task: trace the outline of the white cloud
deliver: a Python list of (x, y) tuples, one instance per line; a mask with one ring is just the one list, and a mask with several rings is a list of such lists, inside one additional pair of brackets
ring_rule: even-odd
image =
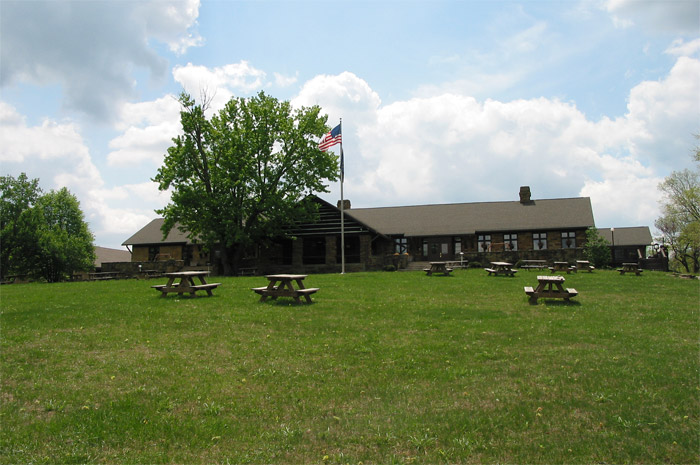
[(44, 190), (68, 188), (78, 199), (91, 229), (102, 241), (96, 245), (115, 247), (157, 215), (152, 211), (167, 204), (170, 193), (159, 192), (155, 183), (147, 182), (107, 188), (105, 183), (80, 133), (80, 127), (70, 122), (60, 123), (46, 119), (38, 126), (29, 126), (23, 116), (12, 106), (0, 101), (0, 152), (3, 174), (16, 177), (24, 171), (29, 178), (38, 178), (40, 186)]
[(624, 28), (638, 26), (650, 31), (659, 32), (684, 33), (696, 34), (700, 28), (700, 3), (696, 0), (645, 1), (633, 0), (607, 0), (604, 4), (604, 9), (610, 13), (614, 23), (617, 27)]
[(678, 39), (674, 40), (672, 44), (666, 51), (666, 53), (677, 56), (683, 56), (690, 57), (696, 55), (700, 52), (700, 38), (686, 42), (682, 39)]
[(680, 56), (667, 76), (663, 80), (642, 82), (631, 90), (628, 105), (628, 112), (625, 117), (628, 127), (636, 129), (634, 134), (630, 134), (629, 144), (631, 153), (641, 160), (676, 169), (686, 166), (688, 150), (693, 146), (692, 134), (697, 134), (700, 125), (700, 60)]
[(282, 88), (288, 87), (294, 84), (298, 81), (298, 71), (295, 76), (287, 76), (276, 72), (273, 73), (275, 85)]
[[(294, 103), (318, 104), (333, 117), (343, 116), (346, 179), (345, 194), (357, 207), (448, 202), (515, 200), (520, 185), (531, 185), (535, 198), (591, 196), (598, 224), (602, 226), (652, 225), (658, 213), (656, 186), (674, 166), (688, 164), (687, 153), (694, 143), (692, 135), (698, 128), (700, 61), (681, 57), (666, 77), (658, 81), (642, 82), (630, 91), (628, 113), (624, 117), (591, 121), (572, 103), (543, 98), (503, 102), (492, 100), (480, 101), (463, 93), (448, 93), (396, 102), (382, 106), (378, 95), (361, 79), (349, 72), (334, 76), (319, 76), (306, 83)], [(331, 196), (338, 197), (338, 186), (332, 186)]]
[(172, 146), (172, 138), (177, 136), (180, 131), (180, 105), (175, 96), (167, 95), (155, 101), (125, 104), (121, 107), (120, 116), (117, 126), (123, 133), (110, 141), (109, 146), (113, 151), (109, 153), (107, 158), (110, 166), (137, 166), (144, 163), (154, 166), (160, 166), (168, 147)]
[(318, 105), (322, 103), (323, 109), (329, 116), (329, 125), (335, 126), (341, 117), (351, 125), (361, 123), (370, 126), (376, 118), (376, 113), (381, 103), (379, 95), (371, 89), (367, 82), (348, 72), (344, 72), (336, 76), (320, 75), (315, 77), (305, 83), (300, 92), (291, 102), (294, 107)]
[(114, 235), (121, 241), (125, 240), (131, 235), (140, 229), (157, 216), (153, 209), (164, 207), (170, 199), (170, 192), (160, 192), (156, 183), (152, 182), (146, 182), (137, 184), (129, 184), (109, 189), (96, 189), (91, 192), (92, 207), (95, 211), (99, 211), (99, 221), (95, 232), (101, 235)]
[(60, 84), (63, 90), (64, 106), (103, 120), (111, 120), (113, 107), (134, 96), (134, 71), (146, 69), (155, 78), (166, 78), (167, 61), (158, 55), (149, 42), (153, 39), (167, 43), (171, 49), (181, 52), (202, 42), (194, 31), (199, 5), (198, 0), (178, 1), (107, 2), (51, 1), (36, 0), (21, 2), (2, 2), (2, 13), (0, 17), (0, 63), (0, 85), (5, 86), (26, 82), (42, 85)]
[[(3, 167), (18, 166), (25, 163), (37, 163), (39, 168), (45, 168), (49, 166), (46, 162), (58, 163), (63, 169), (84, 180), (94, 180), (99, 179), (99, 174), (91, 162), (89, 154), (78, 128), (74, 123), (58, 123), (45, 118), (40, 126), (27, 127), (25, 118), (12, 106), (4, 102), (0, 102), (0, 116), (2, 123), (0, 127), (0, 138), (3, 142), (0, 146), (0, 159), (3, 163)], [(43, 169), (44, 178), (53, 179), (63, 173), (54, 169)]]
[(255, 68), (248, 62), (244, 60), (238, 63), (230, 64), (219, 67), (212, 68), (190, 64), (183, 66), (176, 66), (173, 71), (173, 78), (190, 94), (196, 98), (200, 97), (200, 93), (205, 92), (208, 98), (212, 99), (211, 108), (217, 110), (221, 108), (234, 96), (246, 96), (263, 87), (266, 76), (265, 72)]
[(196, 21), (199, 14), (200, 0), (179, 0), (167, 2), (160, 1), (154, 2), (137, 2), (135, 7), (138, 11), (137, 15), (146, 18), (149, 35), (168, 45), (171, 51), (181, 54), (191, 47), (195, 47), (203, 45), (204, 40), (194, 28), (198, 25)]

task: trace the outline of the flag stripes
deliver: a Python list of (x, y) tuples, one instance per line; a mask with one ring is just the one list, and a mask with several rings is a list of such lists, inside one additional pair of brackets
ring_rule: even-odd
[(342, 143), (341, 125), (338, 125), (330, 131), (324, 135), (319, 143), (319, 149), (325, 152), (331, 147), (337, 144)]

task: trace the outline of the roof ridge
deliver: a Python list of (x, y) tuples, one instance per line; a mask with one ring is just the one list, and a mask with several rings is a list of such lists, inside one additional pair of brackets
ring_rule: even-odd
[[(468, 205), (489, 204), (522, 203), (518, 200), (502, 200), (500, 201), (487, 201), (465, 202), (441, 203), (418, 204), (412, 205), (398, 205), (390, 206), (368, 207), (353, 207), (347, 211), (360, 210), (373, 210), (395, 208), (403, 208), (426, 207), (438, 206), (442, 207), (449, 206)], [(532, 199), (530, 203), (535, 202), (550, 201), (565, 200), (590, 199), (590, 197), (564, 197), (560, 198)]]

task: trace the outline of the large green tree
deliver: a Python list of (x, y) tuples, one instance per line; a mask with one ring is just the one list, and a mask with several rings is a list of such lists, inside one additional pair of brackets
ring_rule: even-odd
[(0, 176), (0, 272), (3, 277), (14, 274), (30, 274), (30, 271), (36, 269), (39, 253), (37, 235), (41, 219), (33, 208), (42, 192), (39, 186), (38, 179), (29, 180), (25, 173), (21, 173), (16, 180), (13, 176)]
[(16, 274), (45, 279), (49, 282), (56, 282), (71, 276), (74, 272), (90, 270), (94, 265), (95, 254), (92, 235), (86, 223), (77, 198), (65, 188), (43, 194), (38, 185), (39, 179), (29, 180), (23, 172), (17, 179), (7, 176), (0, 178), (1, 199), (0, 204), (0, 246), (2, 261), (2, 276)]
[(662, 239), (671, 249), (673, 258), (677, 265), (688, 272), (700, 272), (700, 148), (696, 147), (693, 157), (695, 161), (699, 163), (694, 170), (687, 169), (672, 172), (658, 187), (664, 194), (664, 199), (662, 203), (662, 216), (656, 220), (655, 225), (662, 234)]
[(38, 272), (45, 279), (50, 282), (60, 281), (78, 271), (88, 271), (94, 267), (95, 251), (93, 243), (94, 238), (86, 223), (77, 198), (64, 187), (57, 191), (52, 191), (42, 196), (38, 199), (36, 207), (41, 220), (41, 226), (38, 232), (38, 242), (41, 254), (38, 260)]
[(171, 202), (158, 213), (164, 216), (164, 235), (178, 224), (193, 240), (218, 249), (225, 275), (236, 272), (245, 251), (254, 245), (261, 244), (283, 233), (284, 228), (296, 220), (306, 219), (315, 212), (313, 204), (306, 199), (314, 192), (328, 192), (326, 181), (337, 180), (338, 166), (336, 156), (318, 150), (317, 141), (327, 130), (327, 116), (321, 115), (319, 107), (293, 109), (289, 101), (280, 101), (261, 92), (252, 98), (232, 98), (223, 109), (209, 119), (205, 115), (208, 102), (197, 103), (186, 93), (180, 94), (182, 134), (175, 138), (155, 179), (161, 190), (172, 190)]

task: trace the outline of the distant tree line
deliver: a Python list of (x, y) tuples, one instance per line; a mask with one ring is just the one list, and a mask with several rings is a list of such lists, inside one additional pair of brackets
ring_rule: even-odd
[(39, 179), (30, 179), (23, 173), (17, 178), (6, 176), (0, 177), (0, 275), (4, 280), (9, 276), (15, 275), (55, 282), (70, 278), (74, 272), (88, 271), (94, 267), (95, 254), (93, 242), (94, 238), (86, 223), (77, 198), (66, 187), (45, 193), (39, 188)]

